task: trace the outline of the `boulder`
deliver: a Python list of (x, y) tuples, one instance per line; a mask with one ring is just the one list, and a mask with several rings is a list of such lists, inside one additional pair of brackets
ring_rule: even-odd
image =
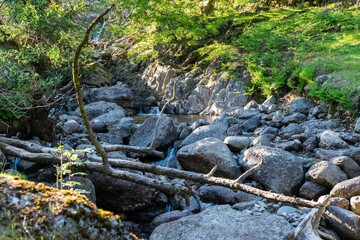
[(220, 186), (217, 186), (205, 185), (199, 188), (199, 195), (200, 199), (204, 202), (209, 202), (217, 204), (226, 204), (233, 205), (237, 203), (258, 200), (260, 200), (260, 198), (254, 195), (241, 191), (237, 191), (235, 192), (231, 189)]
[(335, 157), (330, 159), (329, 162), (341, 168), (347, 175), (349, 179), (356, 177), (360, 175), (360, 167), (354, 160), (347, 156), (338, 156), (340, 157)]
[(325, 187), (323, 186), (310, 181), (306, 181), (302, 186), (299, 191), (300, 196), (309, 199), (316, 200), (321, 196), (325, 195), (325, 194), (329, 193), (329, 190)]
[[(99, 116), (114, 110), (123, 111), (124, 111), (122, 107), (121, 107), (115, 103), (112, 103), (103, 101), (100, 101), (91, 103), (85, 105), (85, 109), (88, 115), (89, 119), (90, 120), (91, 120)], [(76, 114), (74, 115), (81, 117), (80, 111), (79, 108), (77, 108), (74, 113)]]
[(301, 150), (302, 149), (302, 145), (300, 141), (297, 139), (293, 141), (289, 141), (283, 142), (277, 145), (278, 147), (284, 149), (282, 150), (290, 151), (294, 151), (296, 152)]
[(245, 110), (239, 109), (234, 111), (234, 116), (241, 119), (248, 119), (252, 117), (260, 114), (260, 111), (257, 109), (250, 109), (252, 108)]
[(125, 117), (125, 111), (122, 109), (118, 109), (116, 110), (112, 110), (97, 117), (93, 118), (90, 122), (92, 128), (94, 132), (106, 132), (113, 126), (117, 125), (121, 120), (121, 119)]
[(340, 138), (340, 134), (330, 130), (325, 130), (320, 134), (320, 138), (319, 146), (326, 149), (339, 149), (348, 148), (349, 146), (345, 141)]
[(252, 116), (251, 118), (244, 122), (242, 128), (244, 132), (252, 132), (258, 127), (261, 122), (261, 115), (254, 115), (256, 116)]
[(181, 144), (181, 146), (183, 146), (191, 144), (208, 137), (216, 138), (220, 140), (224, 140), (225, 138), (225, 131), (228, 130), (219, 124), (212, 124), (210, 125), (202, 126), (195, 129), (190, 135), (185, 138)]
[(127, 108), (132, 106), (133, 100), (134, 97), (132, 92), (131, 89), (129, 89), (127, 85), (123, 84), (117, 84), (117, 85), (109, 87), (103, 87), (90, 89), (88, 96), (89, 100), (92, 102), (100, 101), (111, 102), (117, 103), (119, 105)]
[(239, 136), (229, 136), (225, 138), (224, 142), (229, 148), (231, 150), (235, 152), (239, 152), (244, 149), (245, 149), (250, 145), (251, 141), (249, 137)]
[(284, 127), (280, 130), (280, 134), (283, 138), (288, 139), (293, 136), (293, 135), (302, 133), (304, 132), (304, 128), (300, 125), (295, 123), (292, 123), (285, 127)]
[(172, 211), (164, 213), (159, 215), (154, 218), (150, 225), (154, 228), (164, 223), (174, 221), (186, 216), (192, 215), (192, 213), (188, 211), (184, 210), (183, 211), (175, 210), (176, 211)]
[(306, 115), (305, 115), (301, 113), (295, 112), (297, 113), (294, 113), (285, 117), (283, 117), (285, 118), (281, 121), (286, 124), (293, 123), (299, 123), (306, 119)]
[(81, 126), (77, 121), (73, 120), (68, 120), (70, 121), (65, 122), (63, 126), (63, 131), (67, 134), (77, 133), (82, 131), (82, 127)]
[(340, 122), (339, 119), (333, 119), (325, 120), (315, 119), (317, 120), (312, 120), (306, 121), (301, 123), (301, 125), (304, 129), (304, 132), (310, 134), (310, 135), (314, 135), (322, 133), (324, 130), (331, 129), (336, 129), (340, 126)]
[(318, 184), (322, 185), (326, 187), (331, 188), (336, 185), (336, 184), (345, 180), (347, 180), (347, 175), (337, 166), (329, 162), (325, 161), (321, 161), (311, 166), (311, 167), (306, 174), (307, 179), (308, 179)]
[(349, 240), (356, 240), (360, 239), (360, 216), (353, 212), (339, 207), (333, 206), (329, 206), (325, 209), (327, 209), (324, 214), (327, 225), (328, 226), (332, 229), (344, 239)]
[(255, 166), (260, 162), (261, 157), (265, 163), (258, 172), (254, 174), (254, 178), (260, 183), (265, 186), (266, 189), (279, 193), (290, 194), (294, 194), (299, 188), (304, 178), (304, 174), (302, 160), (294, 155), (290, 153), (279, 148), (275, 148), (264, 146), (256, 146), (248, 149), (244, 154), (244, 161), (249, 168)]
[(347, 156), (354, 160), (356, 163), (360, 165), (360, 148), (358, 147), (351, 147), (348, 149), (341, 149), (335, 150), (318, 148), (314, 150), (316, 157), (322, 160), (329, 161), (331, 158), (341, 156)]
[(358, 118), (357, 118), (355, 123), (354, 130), (355, 132), (360, 133), (360, 117)]
[[(156, 125), (158, 121), (159, 116), (154, 116), (144, 121), (142, 125), (135, 132), (130, 139), (129, 145), (133, 146), (146, 147), (150, 146), (153, 139), (154, 134)], [(159, 123), (157, 134), (155, 142), (155, 148), (164, 148), (166, 147), (177, 138), (178, 133), (175, 125), (172, 119), (163, 115)]]
[(105, 85), (109, 86), (113, 84), (115, 82), (113, 74), (106, 68), (102, 65), (96, 62), (93, 62), (86, 64), (84, 68), (85, 72), (85, 73), (83, 77), (81, 77), (80, 81), (81, 83), (100, 87)]
[(340, 182), (333, 187), (330, 193), (333, 196), (339, 197), (343, 197), (348, 199), (354, 196), (360, 195), (360, 176), (354, 178)]
[(218, 167), (215, 175), (229, 178), (233, 179), (238, 177), (241, 173), (239, 168), (229, 149), (221, 140), (214, 138), (206, 138), (191, 144), (185, 146), (179, 149), (177, 153), (177, 157), (182, 168), (186, 170), (204, 173), (209, 173), (216, 164)]
[(351, 196), (350, 202), (350, 206), (352, 211), (359, 215), (360, 213), (360, 196), (353, 196), (352, 198)]
[(87, 178), (79, 176), (73, 176), (72, 178), (71, 176), (71, 181), (77, 183), (72, 187), (76, 190), (79, 190), (84, 192), (83, 194), (90, 200), (95, 203), (96, 201), (96, 194), (95, 187), (91, 180)]
[(94, 172), (90, 174), (90, 180), (95, 184), (96, 193), (97, 205), (102, 208), (112, 211), (116, 212), (123, 211), (133, 211), (145, 209), (152, 205), (152, 201), (157, 197), (158, 193), (155, 189), (151, 188), (124, 180), (118, 179), (111, 177), (98, 173)]
[(246, 213), (232, 209), (229, 205), (222, 205), (211, 207), (198, 214), (185, 217), (175, 221), (163, 224), (157, 227), (150, 236), (150, 240), (160, 240), (177, 239), (188, 240), (229, 239), (251, 240), (255, 239), (260, 240), (289, 240), (294, 238), (294, 231), (291, 225), (281, 216), (266, 213), (257, 215), (250, 215)]
[(314, 102), (311, 99), (307, 98), (295, 98), (297, 99), (293, 99), (290, 103), (290, 112), (293, 113), (301, 113), (307, 115), (308, 115), (309, 112), (311, 108), (315, 106)]

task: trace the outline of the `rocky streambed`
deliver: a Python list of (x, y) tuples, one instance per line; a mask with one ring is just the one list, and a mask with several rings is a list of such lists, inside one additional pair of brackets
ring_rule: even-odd
[[(145, 162), (202, 173), (209, 173), (214, 166), (218, 166), (215, 176), (233, 179), (262, 160), (266, 162), (260, 170), (246, 180), (246, 184), (274, 192), (315, 200), (331, 192), (337, 196), (332, 199), (321, 225), (322, 230), (332, 235), (336, 239), (360, 239), (360, 204), (360, 119), (344, 121), (329, 114), (327, 105), (316, 104), (309, 98), (295, 98), (287, 104), (273, 97), (260, 104), (252, 100), (242, 107), (223, 113), (210, 123), (205, 120), (198, 120), (191, 124), (179, 123), (165, 116), (161, 119), (155, 143), (156, 149), (165, 152), (170, 149), (168, 157), (162, 160), (142, 154), (118, 152), (109, 153), (110, 157)], [(146, 226), (141, 236), (153, 239), (294, 239), (294, 229), (311, 209), (274, 202), (240, 191), (235, 192), (224, 187), (198, 184), (191, 182), (186, 183), (193, 187), (197, 194), (191, 197), (189, 206), (181, 196), (175, 195), (169, 196), (157, 190), (123, 180), (119, 180), (97, 173), (89, 173), (83, 180), (83, 187), (90, 191), (89, 198), (102, 208), (113, 211), (121, 215), (123, 220), (139, 222)], [(86, 106), (92, 126), (102, 144), (125, 144), (142, 147), (147, 147), (151, 144), (158, 116), (151, 117), (142, 124), (136, 124), (133, 118), (111, 98), (115, 94), (104, 94), (100, 97), (93, 97), (91, 91), (88, 96), (92, 100)], [(92, 148), (86, 134), (78, 109), (69, 107), (60, 117), (57, 125), (58, 139), (65, 148), (79, 150)], [(16, 165), (18, 170), (27, 174), (29, 179), (50, 184), (55, 182), (54, 167), (20, 160)], [(169, 182), (184, 182), (182, 179), (146, 175)], [(16, 161), (8, 156), (8, 162)]]

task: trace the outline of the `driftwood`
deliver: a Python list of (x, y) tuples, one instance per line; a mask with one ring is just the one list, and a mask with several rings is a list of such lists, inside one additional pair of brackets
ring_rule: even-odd
[[(216, 185), (226, 187), (235, 190), (239, 190), (263, 197), (269, 199), (292, 204), (302, 206), (314, 208), (319, 208), (324, 206), (320, 203), (300, 198), (287, 196), (282, 194), (270, 192), (255, 188), (245, 184), (239, 183), (238, 179), (244, 180), (244, 177), (240, 177), (236, 180), (221, 178), (212, 176), (216, 171), (216, 167), (208, 174), (204, 174), (147, 164), (135, 161), (131, 161), (122, 159), (111, 159), (110, 157), (109, 162), (112, 168), (130, 169), (145, 172), (193, 181), (198, 183)], [(39, 145), (19, 140), (16, 140), (17, 146), (20, 146), (20, 142), (22, 142), (22, 148), (15, 147), (4, 142), (7, 138), (0, 138), (0, 149), (5, 154), (11, 156), (15, 156), (26, 160), (51, 164), (57, 164), (59, 160), (57, 159), (59, 154), (56, 154), (56, 150), (49, 151), (50, 149), (45, 146), (42, 150)], [(75, 152), (81, 158), (84, 160), (85, 166), (88, 170), (93, 170), (93, 164), (96, 164), (94, 171), (100, 172), (115, 177), (114, 173), (104, 171), (100, 170), (102, 159), (95, 155), (78, 152), (80, 153)], [(139, 183), (145, 185), (157, 188), (167, 193), (179, 192), (183, 193), (187, 190), (187, 194), (192, 194), (191, 190), (185, 187), (173, 190), (167, 185), (164, 187), (159, 188), (159, 183), (155, 186), (151, 183), (154, 179), (147, 178), (148, 182)], [(125, 176), (125, 175), (117, 175), (118, 178), (126, 177), (126, 180), (138, 183), (137, 179), (131, 179), (130, 175)], [(23, 149), (24, 148), (28, 149), (32, 147), (38, 151), (38, 153), (28, 151)], [(249, 176), (248, 171), (253, 172), (253, 170), (249, 170), (243, 174)], [(252, 168), (259, 168), (259, 164)], [(112, 169), (113, 171), (117, 171), (117, 169)], [(91, 169), (87, 167), (91, 165)]]

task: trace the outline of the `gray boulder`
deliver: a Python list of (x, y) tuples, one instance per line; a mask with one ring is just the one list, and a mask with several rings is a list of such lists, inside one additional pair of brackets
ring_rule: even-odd
[(304, 128), (300, 125), (295, 123), (292, 123), (285, 127), (284, 127), (280, 130), (280, 134), (282, 137), (287, 139), (292, 137), (293, 135), (302, 133), (304, 132)]
[[(129, 145), (133, 146), (146, 147), (150, 147), (155, 131), (155, 127), (157, 123), (159, 117), (155, 116), (146, 120), (137, 130), (130, 139)], [(160, 121), (155, 142), (155, 148), (163, 148), (169, 145), (173, 141), (177, 138), (178, 133), (175, 125), (172, 119), (163, 115)]]
[(107, 209), (111, 211), (117, 212), (122, 211), (133, 211), (145, 209), (153, 204), (151, 203), (156, 197), (158, 193), (155, 189), (151, 188), (124, 180), (114, 178), (98, 173), (94, 172), (90, 174), (90, 180), (95, 184), (96, 193), (97, 205), (102, 208)]
[(73, 120), (68, 120), (70, 121), (65, 122), (63, 126), (63, 131), (68, 134), (70, 134), (80, 132), (82, 131), (82, 127), (81, 126), (77, 121)]
[(241, 173), (239, 168), (229, 149), (221, 140), (214, 138), (207, 138), (185, 146), (179, 149), (177, 153), (177, 157), (181, 166), (186, 170), (204, 173), (209, 173), (216, 164), (218, 167), (215, 175), (229, 178), (233, 179), (238, 177)]
[(239, 152), (244, 149), (245, 149), (250, 145), (251, 141), (249, 137), (239, 136), (229, 136), (225, 138), (224, 142), (229, 148), (231, 150), (235, 152)]
[(256, 116), (252, 116), (251, 118), (244, 122), (242, 128), (244, 132), (252, 132), (258, 127), (261, 122), (261, 115), (254, 115)]
[(93, 118), (90, 122), (94, 132), (103, 132), (109, 130), (110, 127), (118, 124), (121, 120), (121, 119), (125, 117), (125, 111), (122, 109), (116, 109), (118, 110), (113, 110), (103, 114), (97, 117)]
[(360, 117), (358, 118), (357, 118), (355, 123), (354, 130), (355, 132), (360, 133)]
[(209, 208), (199, 214), (188, 216), (172, 222), (163, 224), (157, 227), (153, 232), (150, 237), (151, 240), (166, 240), (171, 239), (194, 240), (222, 239), (233, 240), (239, 239), (244, 240), (289, 240), (294, 238), (294, 231), (290, 224), (282, 217), (280, 216), (269, 214), (250, 215), (243, 212), (234, 210), (228, 205), (221, 205)]
[(330, 162), (341, 168), (347, 175), (349, 179), (352, 178), (356, 177), (360, 175), (360, 167), (354, 160), (347, 156), (338, 156), (340, 157), (335, 157), (330, 159), (329, 162)]
[(324, 130), (320, 135), (319, 140), (320, 138), (319, 146), (326, 149), (339, 149), (348, 148), (349, 146), (345, 141), (340, 138), (340, 134), (330, 130)]
[(354, 196), (360, 195), (360, 176), (354, 178), (340, 182), (334, 186), (330, 193), (333, 196), (346, 198), (348, 199)]
[(131, 107), (132, 105), (133, 99), (134, 97), (132, 92), (131, 89), (129, 89), (127, 85), (123, 84), (119, 84), (110, 87), (106, 87), (94, 88), (89, 91), (89, 96), (88, 96), (91, 102), (102, 101), (109, 102), (113, 102), (123, 107)]
[(265, 186), (265, 189), (280, 193), (289, 194), (294, 194), (299, 188), (304, 178), (304, 174), (302, 160), (294, 155), (290, 153), (279, 148), (275, 148), (264, 146), (256, 146), (248, 149), (244, 154), (244, 161), (249, 168), (255, 166), (260, 162), (261, 157), (265, 163), (260, 169), (253, 177), (260, 183)]
[(314, 107), (315, 105), (313, 101), (311, 99), (307, 98), (296, 98), (290, 102), (290, 112), (293, 113), (297, 113), (295, 112), (301, 113), (306, 115), (309, 113), (310, 109)]
[(225, 138), (225, 132), (227, 129), (227, 127), (223, 127), (222, 124), (212, 124), (210, 125), (202, 126), (195, 129), (190, 135), (185, 138), (181, 144), (181, 146), (183, 146), (194, 143), (205, 138), (212, 137), (212, 138), (216, 138), (220, 140), (224, 140)]
[(319, 148), (314, 150), (316, 157), (322, 160), (329, 161), (331, 158), (341, 156), (347, 156), (353, 159), (356, 163), (360, 165), (360, 148), (358, 147), (351, 147), (348, 149), (340, 149), (336, 150), (326, 149)]
[(300, 196), (309, 199), (316, 200), (321, 196), (326, 194), (330, 191), (325, 187), (323, 186), (310, 181), (306, 181), (302, 186), (299, 191)]
[(95, 203), (96, 201), (96, 194), (95, 187), (91, 180), (87, 178), (79, 176), (73, 176), (70, 180), (74, 182), (79, 184), (74, 185), (73, 189), (78, 190), (85, 191), (84, 195), (90, 200)]
[(112, 85), (114, 82), (114, 77), (112, 73), (106, 68), (102, 65), (97, 62), (94, 61), (89, 63), (85, 65), (84, 70), (85, 68), (85, 73), (83, 77), (80, 78), (81, 83), (91, 85), (97, 86)]
[(285, 118), (281, 121), (286, 124), (293, 123), (299, 123), (303, 121), (305, 118), (306, 120), (306, 115), (305, 115), (301, 113), (295, 112), (297, 113), (294, 113), (285, 117), (283, 117)]
[[(102, 101), (98, 101), (100, 102), (95, 102), (85, 105), (85, 109), (87, 112), (89, 119), (90, 120), (91, 120), (101, 115), (109, 112), (115, 110), (124, 111), (122, 107), (121, 107), (115, 103), (108, 102)], [(81, 116), (79, 108), (78, 107), (75, 111), (75, 115), (81, 117)]]
[(335, 206), (329, 206), (325, 209), (327, 209), (324, 214), (327, 225), (337, 233), (345, 239), (350, 240), (356, 240), (360, 239), (360, 216), (355, 213), (351, 211)]
[(186, 216), (192, 215), (192, 213), (188, 211), (184, 210), (183, 211), (175, 210), (176, 211), (167, 212), (159, 215), (155, 217), (151, 223), (151, 227), (155, 228), (156, 227), (164, 223), (174, 221)]
[(326, 187), (331, 188), (336, 185), (336, 184), (345, 180), (347, 180), (347, 175), (337, 166), (329, 162), (325, 161), (321, 161), (311, 166), (311, 167), (306, 174), (307, 179), (308, 179), (318, 184), (322, 185)]
[(199, 195), (200, 199), (204, 202), (209, 202), (219, 204), (228, 204), (233, 205), (237, 203), (257, 200), (261, 199), (255, 195), (250, 194), (242, 191), (238, 191), (234, 192), (233, 190), (220, 186), (216, 186), (206, 185), (199, 188)]
[(239, 109), (234, 111), (234, 116), (241, 119), (248, 119), (252, 117), (260, 114), (260, 111), (257, 109), (249, 109), (245, 110)]

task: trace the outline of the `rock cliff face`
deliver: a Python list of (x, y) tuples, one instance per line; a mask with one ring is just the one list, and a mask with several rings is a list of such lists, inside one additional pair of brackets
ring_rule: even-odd
[[(245, 105), (247, 101), (245, 94), (244, 81), (236, 81), (230, 78), (224, 73), (212, 74), (209, 69), (203, 70), (199, 68), (181, 74), (175, 69), (169, 66), (164, 66), (157, 62), (150, 63), (146, 68), (126, 66), (123, 60), (114, 70), (117, 79), (129, 85), (137, 99), (135, 99), (135, 106), (150, 106), (155, 103), (162, 105), (168, 100), (172, 98), (175, 87), (176, 95), (176, 99), (167, 109), (167, 113), (184, 114), (205, 114), (216, 115), (226, 111), (233, 111)], [(245, 72), (243, 78), (248, 78)]]

